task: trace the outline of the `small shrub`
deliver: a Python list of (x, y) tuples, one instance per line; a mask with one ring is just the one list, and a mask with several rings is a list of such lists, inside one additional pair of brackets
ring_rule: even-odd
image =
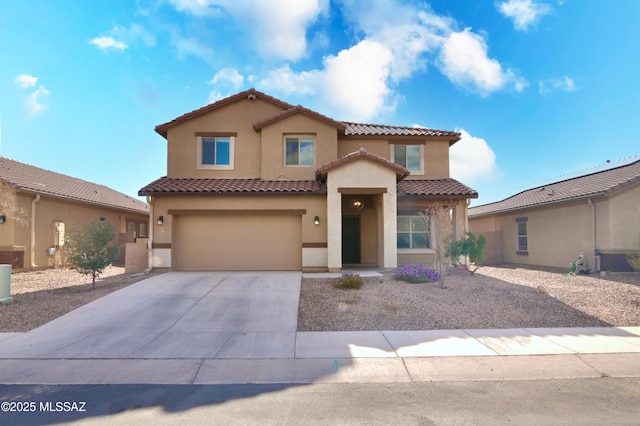
[(353, 274), (345, 273), (333, 283), (333, 287), (341, 289), (358, 289), (362, 286), (364, 282), (362, 278), (357, 274)]
[(438, 281), (438, 273), (432, 269), (419, 264), (412, 264), (410, 265), (406, 265), (395, 270), (393, 275), (395, 279), (412, 283), (428, 283)]

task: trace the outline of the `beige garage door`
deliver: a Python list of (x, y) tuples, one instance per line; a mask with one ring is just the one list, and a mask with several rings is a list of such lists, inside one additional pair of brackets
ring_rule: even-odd
[(172, 248), (174, 269), (179, 270), (300, 270), (302, 262), (301, 235), (301, 216), (175, 216)]

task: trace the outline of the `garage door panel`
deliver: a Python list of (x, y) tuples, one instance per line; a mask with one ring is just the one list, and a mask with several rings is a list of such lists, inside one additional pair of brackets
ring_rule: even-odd
[(175, 269), (183, 270), (301, 270), (301, 216), (175, 216), (172, 250), (173, 248)]

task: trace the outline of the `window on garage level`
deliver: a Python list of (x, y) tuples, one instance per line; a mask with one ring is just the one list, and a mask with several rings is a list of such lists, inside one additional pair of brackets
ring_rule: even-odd
[(524, 255), (528, 254), (528, 229), (527, 225), (528, 217), (516, 217), (517, 229), (518, 247), (517, 254)]
[(431, 248), (430, 233), (430, 221), (428, 217), (404, 215), (398, 215), (397, 220), (397, 249), (424, 249)]

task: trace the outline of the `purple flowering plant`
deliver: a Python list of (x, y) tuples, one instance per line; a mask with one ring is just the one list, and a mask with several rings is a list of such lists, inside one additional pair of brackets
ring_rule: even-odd
[(434, 282), (438, 280), (438, 273), (432, 269), (419, 264), (410, 264), (397, 269), (394, 271), (393, 275), (395, 279), (405, 281), (411, 283), (423, 283)]

